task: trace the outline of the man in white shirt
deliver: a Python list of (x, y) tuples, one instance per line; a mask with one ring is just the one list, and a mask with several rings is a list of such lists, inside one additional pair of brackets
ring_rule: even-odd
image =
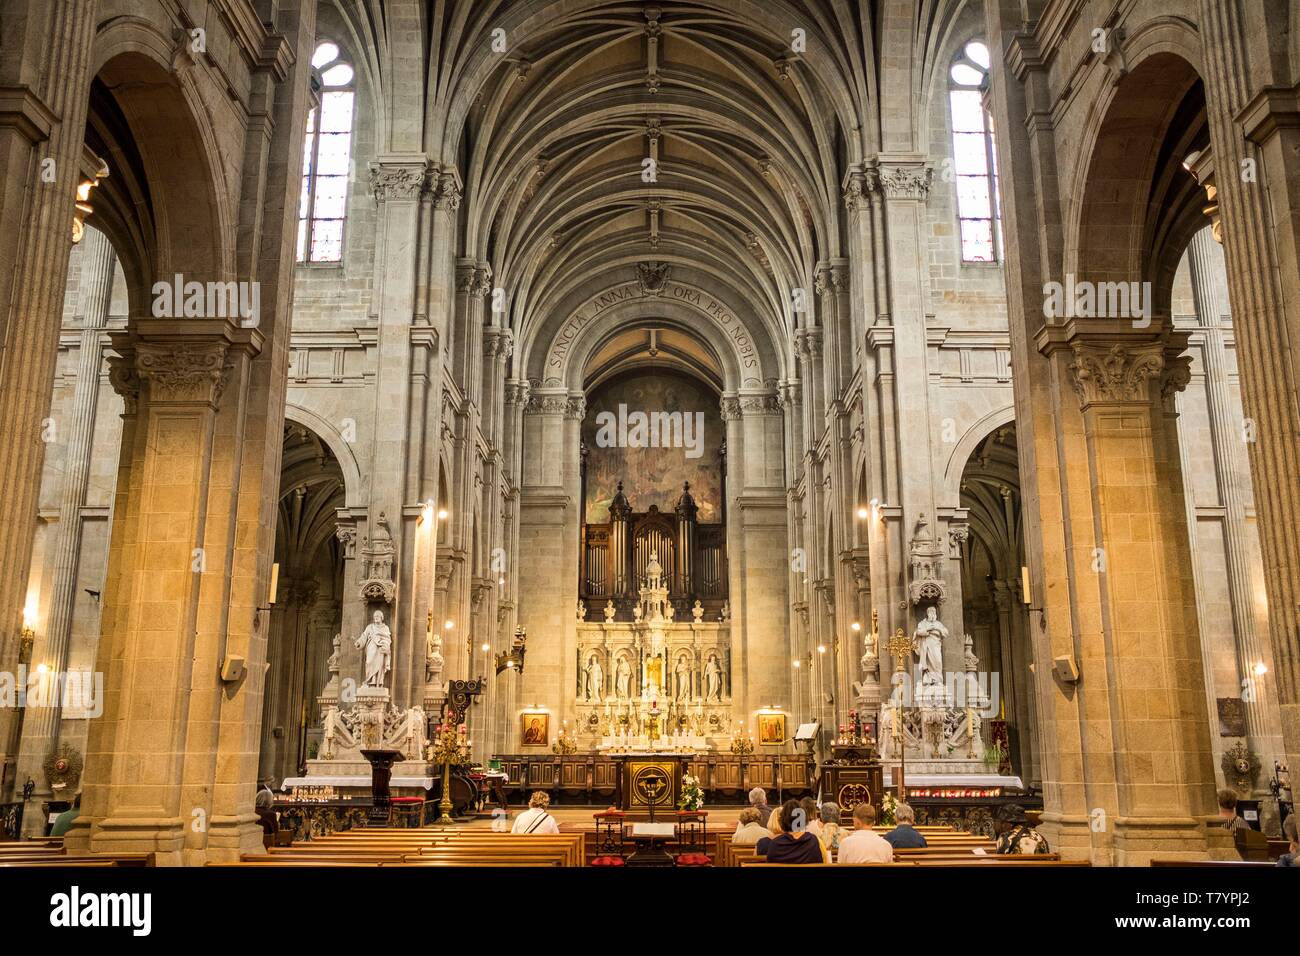
[(836, 860), (837, 864), (893, 863), (893, 847), (872, 829), (876, 821), (876, 810), (868, 803), (859, 803), (854, 807), (853, 815), (854, 831), (841, 839)]
[(549, 813), (547, 809), (549, 805), (549, 795), (542, 791), (535, 791), (530, 798), (530, 809), (521, 813), (514, 823), (511, 832), (517, 834), (539, 834), (558, 835), (560, 831), (557, 822)]

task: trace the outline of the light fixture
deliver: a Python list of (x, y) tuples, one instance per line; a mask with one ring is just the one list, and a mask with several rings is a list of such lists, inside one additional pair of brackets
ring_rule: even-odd
[(505, 583), (505, 578), (503, 577), (499, 577), (498, 582), (499, 585), (504, 585)]
[(801, 660), (795, 659), (792, 663), (793, 667), (797, 669), (801, 667)]
[(449, 630), (454, 628), (454, 622), (449, 619), (444, 622), (444, 628)]
[(448, 517), (448, 512), (444, 509), (438, 510), (437, 516), (439, 520), (446, 520)]
[(486, 653), (490, 651), (490, 644), (485, 642), (481, 646), (481, 650)]
[(826, 645), (818, 645), (817, 650), (819, 654), (824, 654), (826, 651)]
[(1262, 676), (1268, 672), (1268, 668), (1266, 664), (1262, 662), (1258, 662), (1253, 669), (1255, 676)]
[(48, 673), (50, 669), (47, 664), (42, 662), (36, 666), (35, 671), (39, 674), (43, 674)]
[(852, 630), (855, 632), (859, 632), (861, 629), (861, 624), (855, 621), (850, 624)]
[(868, 510), (860, 506), (857, 511), (857, 516), (860, 520), (864, 520), (868, 518), (869, 514)]

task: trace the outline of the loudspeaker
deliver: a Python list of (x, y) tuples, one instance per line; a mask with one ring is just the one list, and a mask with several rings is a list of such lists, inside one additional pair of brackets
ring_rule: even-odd
[(1071, 656), (1059, 656), (1054, 659), (1053, 669), (1056, 675), (1062, 682), (1069, 683), (1076, 683), (1079, 679), (1079, 671), (1076, 663)]
[(245, 657), (231, 655), (226, 657), (222, 664), (220, 674), (221, 678), (224, 682), (231, 683), (239, 681), (244, 676), (245, 670)]

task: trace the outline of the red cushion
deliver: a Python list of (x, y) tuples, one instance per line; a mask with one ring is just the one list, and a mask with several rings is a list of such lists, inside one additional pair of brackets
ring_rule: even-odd
[(677, 855), (676, 864), (680, 866), (712, 866), (712, 859), (707, 854), (699, 853), (685, 853)]
[(426, 800), (422, 797), (406, 796), (404, 797), (394, 797), (390, 798), (390, 803), (395, 804), (405, 804), (422, 803)]
[(624, 858), (620, 856), (606, 856), (594, 858), (589, 865), (594, 866), (625, 866), (626, 862)]

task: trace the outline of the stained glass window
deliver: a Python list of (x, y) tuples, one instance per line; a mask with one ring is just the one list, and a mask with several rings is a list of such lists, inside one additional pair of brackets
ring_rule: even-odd
[(954, 60), (950, 70), (950, 105), (953, 141), (953, 158), (963, 262), (993, 262), (1001, 258), (1000, 192), (998, 183), (992, 119), (982, 105), (982, 93), (991, 63), (990, 51), (982, 41), (969, 41)]
[(341, 60), (340, 47), (329, 41), (319, 44), (311, 60), (322, 89), (319, 106), (309, 111), (305, 138), (296, 253), (298, 262), (337, 262), (341, 260), (350, 160), (354, 96), (354, 68)]

